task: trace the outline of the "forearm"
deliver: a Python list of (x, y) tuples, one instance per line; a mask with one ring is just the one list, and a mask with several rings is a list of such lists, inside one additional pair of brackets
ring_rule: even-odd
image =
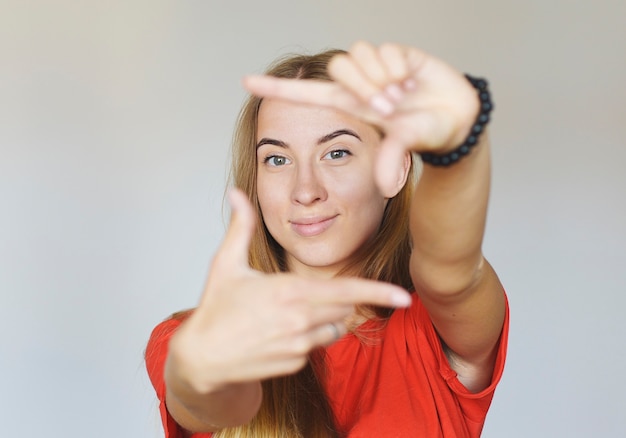
[(249, 422), (256, 414), (260, 406), (262, 398), (262, 389), (259, 381), (226, 384), (217, 386), (210, 385), (203, 388), (197, 388), (184, 376), (188, 374), (180, 364), (175, 356), (170, 354), (166, 363), (164, 376), (166, 385), (166, 402), (168, 411), (180, 426), (187, 430), (195, 432), (207, 432), (216, 431), (226, 427), (238, 426)]
[(501, 332), (505, 307), (503, 290), (495, 272), (483, 256), (481, 247), (484, 234), (490, 183), (490, 163), (488, 138), (485, 134), (471, 154), (452, 166), (445, 168), (425, 167), (412, 204), (411, 229), (414, 245), (411, 261), (411, 273), (414, 285), (428, 310), (432, 320), (447, 349), (453, 368), (457, 371), (462, 382), (470, 389), (477, 390), (486, 387), (491, 375), (497, 342)]
[(481, 249), (485, 226), (490, 184), (490, 154), (488, 137), (486, 131), (481, 137), (481, 141), (470, 154), (450, 167), (436, 167), (425, 165), (412, 202), (410, 225), (414, 245), (411, 263), (415, 281), (419, 282), (422, 289), (430, 289), (453, 293), (467, 289), (477, 280), (482, 264), (482, 253)]

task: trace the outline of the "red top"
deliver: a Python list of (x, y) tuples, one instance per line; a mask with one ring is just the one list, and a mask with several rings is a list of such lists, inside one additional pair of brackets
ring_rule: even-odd
[[(508, 306), (491, 385), (480, 393), (472, 394), (457, 379), (456, 372), (451, 369), (427, 312), (415, 294), (411, 308), (395, 310), (385, 327), (375, 331), (375, 321), (364, 323), (360, 331), (368, 337), (360, 340), (353, 334), (348, 334), (327, 349), (328, 375), (325, 383), (340, 434), (350, 438), (380, 436), (397, 438), (404, 437), (479, 437), (497, 384), (503, 372), (508, 338)], [(166, 438), (179, 438), (183, 435), (165, 407), (165, 386), (163, 374), (169, 339), (181, 321), (170, 319), (159, 324), (153, 331), (146, 350), (146, 363), (149, 376), (160, 401), (160, 410)], [(193, 438), (204, 438), (212, 435), (197, 433)]]

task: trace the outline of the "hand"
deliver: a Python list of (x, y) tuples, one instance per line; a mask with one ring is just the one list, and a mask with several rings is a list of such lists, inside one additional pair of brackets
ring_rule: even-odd
[(357, 42), (347, 54), (336, 55), (329, 64), (328, 70), (335, 83), (309, 80), (282, 79), (266, 76), (249, 76), (244, 79), (244, 85), (251, 93), (264, 97), (283, 99), (299, 103), (325, 106), (340, 110), (379, 126), (383, 129), (385, 133), (376, 170), (377, 181), (383, 193), (391, 191), (407, 151), (444, 153), (460, 145), (467, 135), (478, 113), (479, 102), (475, 91), (463, 75), (445, 63), (417, 49), (388, 43), (377, 48), (365, 42)]
[(170, 343), (170, 355), (174, 355), (177, 371), (197, 392), (211, 392), (232, 383), (254, 381), (295, 372), (305, 365), (308, 354), (313, 348), (331, 343), (346, 332), (344, 319), (353, 313), (355, 304), (368, 304), (392, 307), (408, 306), (411, 300), (407, 291), (393, 285), (361, 279), (308, 280), (291, 274), (264, 274), (250, 268), (248, 262), (249, 243), (255, 228), (255, 215), (249, 201), (241, 191), (234, 190), (229, 194), (233, 215), (226, 237), (213, 262), (206, 287), (199, 306), (188, 320), (180, 327)]

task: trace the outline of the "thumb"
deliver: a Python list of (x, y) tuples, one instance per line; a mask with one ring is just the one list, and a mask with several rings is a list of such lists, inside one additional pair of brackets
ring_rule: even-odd
[(395, 197), (406, 181), (405, 165), (406, 161), (406, 153), (405, 149), (401, 143), (392, 137), (389, 137), (384, 139), (380, 147), (376, 163), (375, 174), (376, 182), (383, 196), (390, 198)]
[(248, 267), (248, 255), (250, 244), (256, 225), (256, 214), (250, 202), (245, 194), (240, 189), (232, 188), (229, 192), (227, 196), (231, 209), (231, 220), (227, 232), (216, 257), (216, 261), (220, 269), (230, 269), (244, 267)]

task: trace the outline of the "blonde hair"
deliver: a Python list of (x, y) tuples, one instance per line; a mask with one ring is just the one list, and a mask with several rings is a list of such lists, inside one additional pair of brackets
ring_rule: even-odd
[[(217, 437), (337, 437), (340, 433), (335, 429), (333, 414), (321, 383), (324, 377), (324, 351), (320, 349), (311, 354), (309, 364), (301, 371), (293, 375), (274, 378), (263, 382), (263, 401), (259, 412), (249, 424), (238, 427), (225, 429), (213, 435)], [(377, 235), (355, 253), (347, 266), (339, 275), (361, 277), (394, 283), (408, 289), (412, 288), (408, 267), (411, 246), (408, 223), (409, 209), (415, 178), (414, 171), (409, 171), (409, 179), (398, 195), (388, 201)], [(259, 217), (262, 218), (257, 196), (257, 174), (256, 151), (257, 117), (262, 98), (250, 96), (240, 112), (233, 140), (233, 155), (230, 183), (246, 192)], [(276, 77), (302, 79), (331, 80), (327, 72), (327, 64), (334, 55), (345, 52), (341, 50), (330, 50), (314, 55), (292, 55), (278, 60), (265, 73)], [(273, 238), (260, 219), (250, 247), (249, 261), (252, 268), (268, 273), (287, 271), (284, 250)], [(384, 321), (391, 313), (390, 309), (362, 307), (360, 313), (369, 318), (379, 318)]]

